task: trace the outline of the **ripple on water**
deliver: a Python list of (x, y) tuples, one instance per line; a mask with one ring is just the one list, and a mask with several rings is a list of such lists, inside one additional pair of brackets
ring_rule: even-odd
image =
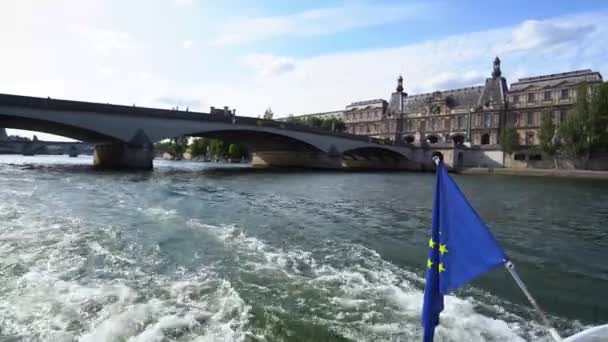
[[(248, 292), (271, 292), (271, 297), (256, 299), (259, 305), (267, 307), (259, 315), (276, 317), (273, 319), (263, 319), (263, 325), (255, 328), (256, 334), (270, 338), (282, 338), (288, 340), (289, 335), (307, 333), (302, 323), (285, 326), (285, 321), (296, 319), (344, 338), (358, 341), (367, 340), (416, 340), (420, 338), (421, 330), (419, 320), (423, 293), (421, 286), (423, 280), (415, 274), (383, 260), (377, 252), (356, 244), (342, 244), (328, 241), (320, 251), (305, 251), (295, 247), (278, 248), (247, 234), (244, 230), (234, 226), (212, 226), (193, 220), (188, 223), (194, 227), (210, 231), (244, 262), (241, 266), (242, 278), (237, 287), (249, 296)], [(448, 341), (524, 341), (532, 336), (539, 337), (544, 335), (541, 327), (513, 314), (508, 314), (499, 304), (491, 309), (493, 315), (502, 319), (496, 319), (479, 312), (479, 303), (471, 298), (463, 299), (453, 296), (446, 296), (446, 309), (442, 315), (442, 324), (437, 333), (438, 338)]]

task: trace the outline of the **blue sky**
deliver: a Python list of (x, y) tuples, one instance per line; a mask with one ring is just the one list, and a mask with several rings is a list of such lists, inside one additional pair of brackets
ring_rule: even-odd
[(608, 1), (342, 1), (146, 0), (21, 0), (0, 2), (0, 42), (3, 53), (0, 69), (0, 93), (7, 93), (169, 108), (176, 105), (206, 112), (209, 106), (231, 106), (241, 115), (258, 116), (270, 105), (277, 116), (340, 109), (353, 101), (389, 97), (399, 73), (404, 75), (406, 91), (413, 93), (476, 85), (490, 75), (493, 57), (498, 54), (503, 61), (503, 74), (510, 83), (520, 77), (588, 68), (608, 73)]

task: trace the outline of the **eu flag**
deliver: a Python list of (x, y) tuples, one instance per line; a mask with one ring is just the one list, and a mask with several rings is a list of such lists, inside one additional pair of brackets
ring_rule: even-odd
[(422, 324), (424, 328), (424, 342), (433, 341), (434, 331), (439, 322), (439, 314), (444, 309), (443, 299), (444, 295), (470, 281), (483, 273), (503, 264), (507, 261), (507, 257), (486, 226), (468, 202), (463, 194), (449, 175), (441, 161), (437, 166), (435, 195), (432, 216), (432, 228), (431, 237), (428, 243), (429, 250), (426, 265), (427, 269), (422, 318)]

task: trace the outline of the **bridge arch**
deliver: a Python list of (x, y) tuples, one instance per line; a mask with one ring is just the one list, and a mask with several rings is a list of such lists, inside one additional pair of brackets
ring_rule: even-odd
[(25, 117), (19, 117), (8, 115), (4, 115), (0, 112), (0, 127), (12, 129), (18, 129), (38, 132), (52, 134), (69, 138), (90, 143), (107, 143), (120, 142), (119, 138), (79, 126), (67, 124), (49, 120), (45, 120)]
[(217, 129), (205, 131), (199, 131), (189, 134), (187, 136), (220, 139), (228, 143), (233, 143), (242, 145), (246, 147), (248, 151), (252, 152), (265, 151), (283, 151), (306, 152), (312, 152), (317, 153), (326, 152), (322, 147), (317, 145), (313, 142), (300, 139), (289, 134), (281, 134), (281, 132), (272, 132), (230, 127), (223, 129)]

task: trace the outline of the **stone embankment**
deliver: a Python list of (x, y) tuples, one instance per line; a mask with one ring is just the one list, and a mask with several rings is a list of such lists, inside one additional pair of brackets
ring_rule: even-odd
[(608, 171), (594, 171), (588, 170), (566, 169), (535, 169), (529, 168), (525, 169), (509, 168), (467, 168), (456, 171), (457, 173), (464, 174), (490, 174), (501, 175), (524, 176), (555, 177), (581, 178), (598, 179), (608, 179)]

